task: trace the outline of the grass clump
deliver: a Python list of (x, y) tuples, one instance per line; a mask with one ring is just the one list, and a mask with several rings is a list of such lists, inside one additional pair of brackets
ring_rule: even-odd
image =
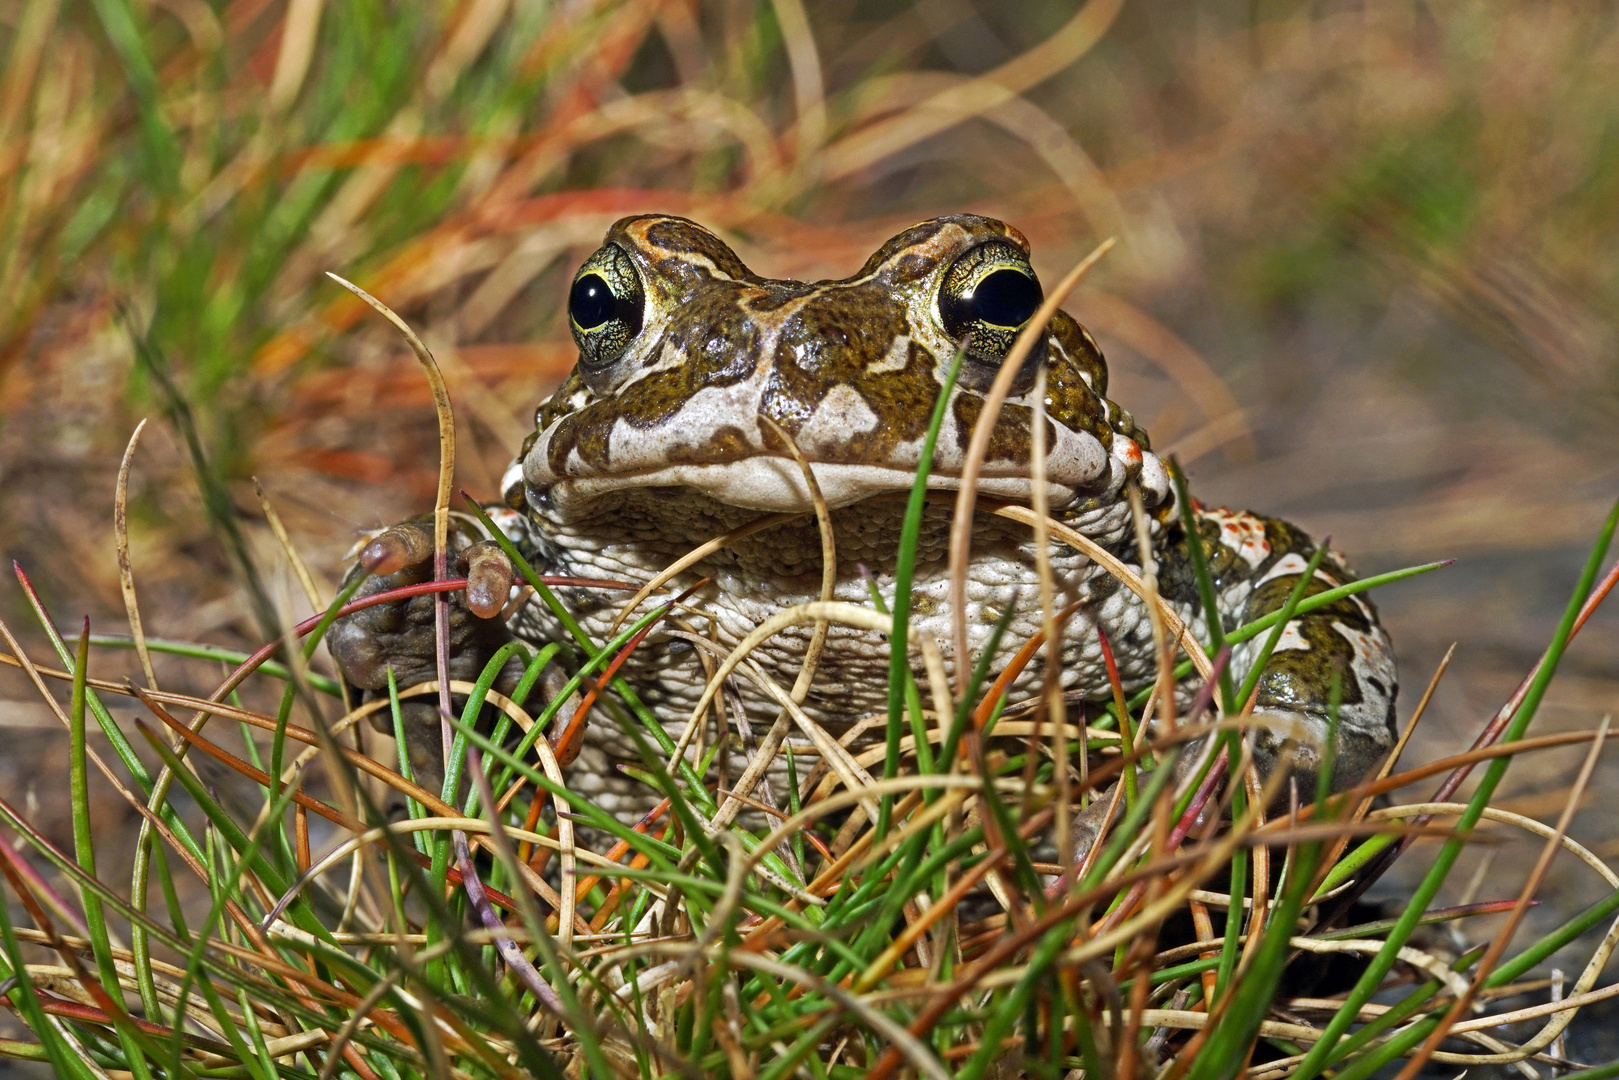
[[(356, 582), (286, 636), (245, 657), (207, 698), (92, 678), (89, 625), (71, 643), (17, 571), (61, 668), (38, 665), (6, 630), (11, 656), (51, 702), (48, 679), (67, 681), (73, 851), (60, 850), (6, 798), (0, 816), (20, 842), (2, 866), (31, 926), (0, 919), (7, 998), (33, 1038), (0, 1042), (0, 1054), (49, 1062), (60, 1076), (332, 1077), (481, 1076), (931, 1078), (1160, 1076), (1170, 1078), (1368, 1076), (1392, 1060), (1461, 1062), (1536, 1057), (1589, 993), (1612, 944), (1600, 946), (1557, 1020), (1517, 1048), (1461, 1019), (1467, 1003), (1522, 992), (1532, 967), (1619, 911), (1619, 886), (1579, 917), (1509, 955), (1511, 933), (1566, 833), (1567, 811), (1521, 897), (1446, 909), (1429, 908), (1514, 754), (1587, 741), (1589, 761), (1568, 802), (1575, 806), (1608, 729), (1534, 739), (1526, 731), (1568, 642), (1619, 575), (1598, 579), (1619, 508), (1595, 546), (1544, 660), (1468, 753), (1331, 796), (1325, 778), (1313, 801), (1278, 817), (1247, 766), (1239, 692), (1220, 682), (1229, 644), (1265, 633), (1305, 609), (1433, 567), (1387, 574), (1304, 599), (1185, 657), (1205, 684), (1199, 707), (1173, 732), (1146, 736), (1151, 696), (1187, 676), (1166, 649), (1155, 686), (1058, 730), (1029, 704), (1001, 698), (1015, 669), (992, 682), (984, 662), (953, 688), (932, 644), (905, 632), (903, 596), (894, 611), (822, 600), (786, 617), (887, 632), (924, 661), (894, 665), (889, 737), (863, 761), (800, 713), (801, 740), (765, 740), (790, 766), (786, 793), (715, 788), (705, 779), (715, 748), (688, 754), (614, 672), (672, 605), (664, 602), (604, 642), (592, 641), (513, 546), (507, 554), (574, 635), (569, 648), (502, 648), (474, 684), (390, 688), (389, 700), (327, 719), (338, 689), (304, 667)], [(641, 774), (664, 798), (639, 823), (619, 822), (569, 786), (568, 748), (591, 701), (561, 716), (574, 691), (586, 692), (639, 746)], [(465, 694), (441, 791), (429, 791), (366, 753), (357, 720), (406, 697)], [(98, 875), (88, 813), (91, 763), (144, 820), (129, 889)], [(1344, 927), (1350, 901), (1413, 839), (1431, 832), (1445, 842), (1400, 917)], [(1038, 841), (1074, 808), (1057, 796), (1098, 800), (1110, 779), (1149, 766), (1095, 849), (1051, 856)], [(1446, 960), (1415, 944), (1418, 926), (1503, 911), (1515, 917), (1493, 946)], [(1333, 952), (1371, 955), (1358, 977), (1328, 1000), (1286, 991), (1287, 968)], [(256, 814), (234, 812), (196, 766), (204, 755), (258, 791)], [(1373, 797), (1448, 771), (1436, 805), (1372, 808)], [(1219, 731), (1204, 770), (1177, 800), (1174, 761)], [(492, 695), (494, 676), (519, 651), (528, 673), (511, 699)], [(547, 705), (531, 695), (541, 670), (554, 660), (571, 680)], [(1444, 803), (1468, 769), (1486, 761), (1485, 776), (1466, 803)], [(105, 706), (114, 695), (136, 698), (147, 717), (121, 724)], [(272, 680), (273, 712), (242, 704), (254, 680)], [(88, 746), (91, 717), (119, 761), (116, 769)], [(926, 472), (920, 473), (904, 544), (915, 545)], [(222, 746), (220, 723), (240, 725), (243, 753)], [(1150, 586), (1121, 565), (1120, 581), (1155, 602)], [(742, 648), (716, 670), (709, 697), (743, 657)], [(181, 901), (185, 877), (203, 887), (206, 904)], [(473, 723), (487, 704), (501, 715), (488, 735)], [(446, 470), (453, 460), (453, 426), (445, 399)], [(1440, 1050), (1446, 1031), (1478, 1046)], [(134, 635), (138, 648), (188, 651)], [(457, 589), (440, 577), (414, 592)], [(784, 725), (795, 697), (778, 689)]]

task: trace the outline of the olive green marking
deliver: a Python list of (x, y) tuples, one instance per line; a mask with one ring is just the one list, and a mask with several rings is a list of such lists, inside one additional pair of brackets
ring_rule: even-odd
[[(558, 389), (537, 408), (535, 420), (536, 433), (542, 432), (555, 422), (573, 411), (572, 400), (575, 395), (582, 391), (590, 393), (588, 386), (584, 381), (581, 373), (577, 367), (570, 372)], [(531, 444), (524, 449), (523, 458), (527, 457), (527, 450), (531, 448)]]
[(583, 462), (592, 470), (605, 470), (609, 459), (609, 439), (616, 411), (610, 402), (595, 402), (578, 412), (565, 417), (555, 430), (548, 446), (548, 462), (553, 475), (565, 475), (569, 456), (576, 451)]
[[(981, 245), (1010, 244), (1027, 253), (1027, 238), (1002, 222), (973, 215), (953, 215), (915, 225), (884, 244), (853, 278), (813, 284), (765, 279), (751, 272), (722, 240), (695, 222), (662, 214), (621, 219), (609, 231), (605, 242), (620, 244), (642, 268), (648, 300), (670, 312), (661, 341), (632, 353), (643, 366), (678, 359), (664, 369), (626, 381), (614, 394), (590, 395), (578, 410), (568, 403), (584, 384), (577, 369), (536, 415), (538, 429), (552, 429), (546, 455), (552, 472), (563, 476), (573, 455), (590, 471), (610, 470), (612, 431), (619, 420), (644, 431), (674, 422), (700, 389), (738, 384), (759, 374), (761, 321), (795, 300), (810, 297), (781, 327), (761, 392), (759, 411), (796, 435), (834, 389), (845, 385), (857, 391), (881, 421), (873, 431), (852, 433), (842, 444), (817, 447), (817, 458), (838, 463), (889, 463), (897, 446), (923, 436), (944, 361), (913, 339), (903, 370), (868, 373), (866, 369), (886, 357), (896, 340), (911, 333), (914, 313), (931, 305), (942, 266)], [(1067, 314), (1059, 313), (1049, 328), (1068, 356), (1053, 356), (1046, 406), (1051, 419), (1110, 448), (1115, 428), (1108, 418), (1129, 415), (1104, 403), (1107, 370), (1093, 339)], [(1031, 409), (1009, 402), (996, 425), (987, 460), (1025, 464), (1031, 454)], [(735, 461), (754, 445), (733, 427), (677, 449), (681, 462)], [(953, 402), (958, 447), (965, 449), (983, 404), (969, 389)], [(947, 250), (920, 251), (952, 228), (964, 235)]]
[(1066, 353), (1069, 361), (1089, 377), (1091, 390), (1100, 397), (1105, 397), (1108, 390), (1108, 369), (1100, 347), (1086, 328), (1065, 311), (1059, 310), (1047, 328)]
[[(1285, 521), (1260, 515), (1249, 515), (1255, 519), (1264, 522), (1266, 541), (1269, 547), (1269, 554), (1254, 571), (1255, 578), (1261, 578), (1278, 562), (1290, 554), (1295, 554), (1306, 561), (1314, 554), (1318, 546), (1307, 533)], [(1329, 549), (1321, 564), (1322, 571), (1342, 584), (1357, 580), (1335, 553)]]
[(749, 286), (717, 281), (676, 311), (654, 356), (675, 353), (681, 362), (625, 384), (612, 396), (596, 401), (561, 419), (551, 439), (547, 456), (553, 474), (562, 475), (571, 452), (577, 450), (582, 460), (593, 470), (604, 471), (610, 466), (609, 438), (616, 422), (622, 420), (640, 431), (654, 428), (673, 420), (700, 389), (738, 384), (752, 376), (757, 368), (760, 332), (756, 324), (739, 311), (738, 298)]
[[(1020, 464), (1029, 462), (1032, 452), (1032, 426), (1033, 410), (1026, 406), (1008, 402), (1003, 405), (990, 437), (984, 460)], [(983, 399), (972, 393), (959, 392), (951, 406), (956, 423), (956, 445), (963, 453), (967, 450), (983, 408)], [(1047, 446), (1055, 445), (1056, 431), (1047, 419)]]
[[(1160, 561), (1158, 582), (1161, 594), (1174, 602), (1188, 605), (1201, 603), (1184, 528), (1177, 522), (1169, 530), (1164, 556)], [(1234, 547), (1224, 542), (1220, 520), (1201, 514), (1197, 519), (1211, 581), (1218, 592), (1223, 593), (1253, 575), (1254, 571)], [(1224, 631), (1234, 630), (1239, 623), (1235, 612), (1226, 612), (1222, 619)]]
[[(875, 275), (884, 264), (894, 260), (895, 265), (889, 269), (890, 280), (903, 281), (919, 280), (931, 274), (938, 264), (933, 259), (905, 254), (898, 260), (894, 257), (931, 240), (946, 228), (955, 219), (939, 218), (920, 223), (891, 238), (872, 254), (853, 278), (857, 279)], [(908, 261), (919, 257), (927, 266), (921, 270)]]
[[(1028, 253), (1029, 243), (1019, 231), (998, 220), (970, 214), (960, 214), (938, 217), (915, 225), (885, 242), (853, 277), (860, 278), (875, 274), (883, 264), (900, 255), (890, 273), (889, 280), (897, 283), (929, 277), (939, 266), (937, 259), (909, 254), (909, 250), (927, 244), (947, 228), (954, 226), (966, 233), (969, 241), (959, 249), (964, 251), (978, 243), (994, 240), (1007, 240)], [(925, 267), (915, 264), (919, 258)]]
[[(1286, 649), (1273, 652), (1257, 685), (1257, 706), (1320, 713), (1328, 697), (1333, 674), (1341, 672), (1343, 705), (1359, 705), (1365, 699), (1353, 667), (1355, 645), (1336, 628), (1337, 623), (1363, 633), (1371, 632), (1371, 623), (1349, 597), (1295, 618), (1289, 625), (1307, 644), (1309, 649)], [(1298, 580), (1298, 575), (1282, 575), (1257, 587), (1245, 608), (1245, 621), (1250, 621), (1283, 607)], [(1317, 578), (1306, 585), (1305, 597), (1329, 590), (1339, 584)]]
[[(1092, 373), (1092, 385), (1087, 385), (1083, 375), (1087, 370), (1083, 362), (1070, 348), (1066, 357), (1056, 350), (1048, 350), (1049, 364), (1047, 371), (1046, 410), (1049, 417), (1073, 431), (1089, 434), (1098, 440), (1105, 449), (1111, 449), (1114, 432), (1108, 423), (1100, 392), (1094, 389), (1095, 377)], [(1053, 320), (1053, 332), (1057, 329), (1058, 320)]]

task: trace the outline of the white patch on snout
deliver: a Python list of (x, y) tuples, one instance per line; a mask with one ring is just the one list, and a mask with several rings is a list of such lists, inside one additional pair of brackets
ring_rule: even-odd
[(848, 442), (848, 437), (859, 432), (877, 431), (877, 416), (858, 390), (845, 382), (829, 389), (814, 411), (798, 430), (797, 436), (798, 448), (813, 458), (828, 457), (832, 449)]
[(828, 392), (806, 422), (799, 429), (795, 438), (801, 450), (813, 459), (848, 441), (851, 434), (873, 431), (878, 427), (879, 418), (861, 394), (849, 384), (839, 384)]
[(902, 372), (909, 362), (911, 339), (908, 335), (897, 335), (889, 349), (882, 357), (865, 367), (865, 373), (871, 375)]
[(733, 428), (741, 431), (757, 449), (761, 449), (757, 430), (758, 388), (750, 381), (725, 386), (701, 388), (674, 414), (662, 423), (648, 428), (637, 427), (621, 417), (615, 420), (609, 436), (609, 458), (612, 472), (631, 472), (658, 467), (679, 456), (679, 449), (702, 446), (722, 430)]

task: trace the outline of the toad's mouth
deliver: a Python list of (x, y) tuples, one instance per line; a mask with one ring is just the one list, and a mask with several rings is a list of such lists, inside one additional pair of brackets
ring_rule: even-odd
[[(813, 498), (800, 466), (791, 458), (761, 456), (723, 464), (677, 465), (634, 474), (571, 478), (541, 487), (553, 504), (563, 509), (587, 505), (603, 497), (630, 489), (679, 487), (691, 489), (726, 505), (769, 512), (793, 512), (813, 510)], [(864, 464), (810, 463), (820, 493), (829, 508), (837, 509), (879, 496), (912, 489), (917, 471)], [(1032, 497), (1033, 482), (1026, 476), (988, 476), (979, 478), (977, 490), (986, 495), (1025, 501)], [(1047, 482), (1048, 496), (1054, 506), (1068, 504), (1076, 494), (1072, 487)], [(961, 478), (935, 472), (928, 477), (928, 490), (957, 490)]]
[[(641, 469), (556, 477), (532, 454), (523, 468), (530, 506), (550, 506), (564, 512), (584, 509), (604, 498), (631, 490), (658, 488), (686, 488), (726, 505), (765, 512), (806, 512), (814, 509), (814, 499), (799, 463), (793, 458), (762, 453), (723, 463), (676, 463)], [(1149, 492), (1169, 489), (1168, 473), (1155, 455), (1141, 450), (1132, 440), (1116, 437), (1110, 454), (1098, 445), (1089, 460), (1073, 461), (1056, 452), (1048, 455), (1044, 494), (1054, 511), (1069, 506), (1079, 499), (1115, 496), (1127, 481), (1135, 478)], [(918, 468), (864, 463), (810, 461), (809, 466), (820, 494), (828, 507), (834, 509), (913, 489)], [(1027, 465), (988, 462), (976, 481), (976, 490), (984, 496), (1028, 503), (1036, 492)], [(953, 491), (961, 488), (960, 461), (946, 460), (930, 471), (926, 487), (931, 491)]]

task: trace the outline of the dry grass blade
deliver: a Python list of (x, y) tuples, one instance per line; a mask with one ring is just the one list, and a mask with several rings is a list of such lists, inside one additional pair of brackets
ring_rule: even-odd
[(753, 953), (737, 952), (732, 954), (733, 963), (766, 972), (784, 980), (801, 984), (838, 1003), (855, 1014), (890, 1043), (918, 1073), (933, 1080), (952, 1080), (951, 1075), (928, 1048), (910, 1032), (880, 1011), (872, 1008), (854, 994), (819, 979), (810, 973)]
[[(828, 506), (811, 464), (786, 430), (772, 418), (762, 415), (761, 419), (788, 450), (799, 468), (809, 493), (817, 523), (821, 550), (822, 568), (819, 601), (826, 604), (832, 602), (838, 575), (838, 566), (834, 531)], [(828, 619), (817, 620), (791, 693), (795, 701), (802, 703), (809, 690), (830, 624)], [(796, 7), (796, 0), (780, 0), (778, 11)]]
[[(1031, 465), (1031, 510), (1035, 518), (1035, 550), (1041, 614), (1041, 631), (1046, 649), (1046, 665), (1043, 682), (1044, 716), (1053, 724), (1053, 759), (1057, 764), (1055, 836), (1059, 862), (1067, 875), (1073, 870), (1074, 858), (1070, 828), (1071, 802), (1070, 773), (1065, 701), (1061, 686), (1062, 652), (1047, 522), (1050, 516), (1048, 492), (1046, 488), (1046, 397), (1048, 373), (1043, 364), (1037, 372), (1033, 393), (1035, 405), (1032, 422)], [(1084, 784), (1088, 753), (1080, 754), (1080, 783)], [(1036, 759), (1032, 738), (1027, 767), (1032, 772)], [(1082, 747), (1085, 743), (1085, 728), (1082, 710), (1080, 737)], [(1026, 774), (1032, 791), (1032, 775)]]
[(609, 636), (617, 633), (624, 623), (647, 598), (685, 570), (699, 563), (709, 556), (740, 540), (802, 516), (798, 513), (781, 513), (762, 517), (715, 538), (693, 549), (649, 579), (623, 606), (608, 631)]
[(1102, 37), (1124, 4), (1122, 0), (1089, 0), (1063, 27), (1032, 49), (981, 76), (941, 92), (900, 115), (862, 129), (831, 145), (822, 157), (821, 170), (825, 180), (847, 176), (1005, 102), (1076, 61)]
[(327, 602), (322, 596), (307, 565), (297, 550), (282, 520), (258, 480), (254, 477), (254, 490), (267, 522), (281, 547), (312, 609), (317, 612), (323, 611)]
[[(419, 362), (433, 394), (439, 433), (439, 473), (434, 508), (434, 580), (442, 582), (448, 578), (447, 545), (448, 516), (454, 478), (456, 450), (453, 406), (442, 374), (433, 356), (408, 324), (386, 305), (358, 286), (329, 271), (326, 275), (386, 318), (402, 335)], [(440, 710), (446, 721), (442, 728), (443, 752), (446, 760), (450, 757), (451, 731), (447, 721), (451, 708), (448, 686), (448, 598), (441, 593), (435, 607), (435, 622), (441, 690)]]
[(136, 652), (149, 688), (155, 690), (158, 686), (148, 647), (137, 600), (129, 549), (127, 515), (128, 483), (135, 451), (147, 421), (143, 418), (133, 430), (119, 468), (115, 490), (114, 528), (121, 589), (128, 621), (135, 644)]
[[(1174, 684), (1174, 661), (1175, 647), (1171, 642), (1172, 632), (1164, 616), (1168, 609), (1159, 592), (1157, 576), (1157, 560), (1139, 486), (1133, 482), (1126, 484), (1129, 510), (1141, 566), (1139, 594), (1148, 612), (1156, 659), (1158, 699), (1162, 728), (1172, 732), (1176, 726), (1175, 693), (1170, 689)], [(1155, 815), (1155, 820), (1163, 827), (1168, 827), (1163, 815)], [(1187, 654), (1194, 657), (1202, 653), (1202, 649), (1192, 649)], [(1186, 633), (1184, 624), (1174, 636), (1179, 637)]]
[[(1199, 643), (1192, 637), (1183, 620), (1159, 598), (1150, 592), (1141, 576), (1106, 549), (1081, 533), (1056, 519), (1048, 518), (1044, 525), (1057, 539), (1083, 552), (1144, 602), (1154, 606), (1170, 637), (1174, 638), (1205, 681), (1214, 677), (1213, 664)], [(991, 513), (1035, 527), (1037, 523), (1032, 509), (1016, 504), (995, 505)]]
[[(1608, 887), (1619, 890), (1619, 875), (1610, 869), (1596, 854), (1566, 835), (1559, 836), (1557, 830), (1529, 817), (1498, 807), (1485, 808), (1482, 819), (1512, 825), (1551, 842), (1555, 840), (1558, 845), (1573, 854), (1598, 875)], [(1401, 819), (1414, 815), (1458, 816), (1466, 809), (1465, 804), (1444, 802), (1421, 802), (1378, 809), (1367, 815), (1371, 821)]]

